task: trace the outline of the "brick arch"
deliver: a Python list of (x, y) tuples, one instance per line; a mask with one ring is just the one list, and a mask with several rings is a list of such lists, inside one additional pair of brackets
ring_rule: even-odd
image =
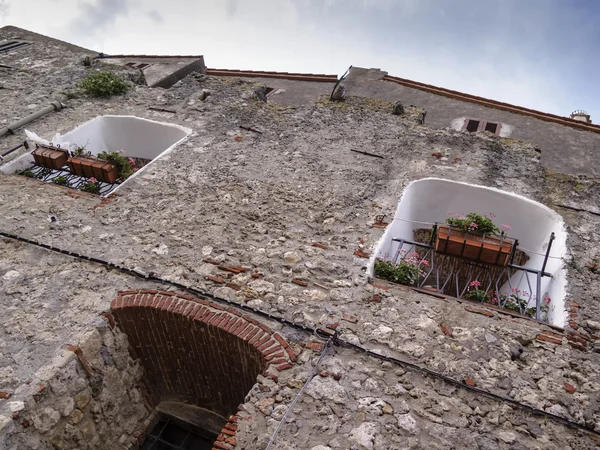
[(209, 409), (226, 418), (235, 413), (260, 374), (276, 379), (277, 372), (290, 368), (297, 357), (282, 336), (265, 325), (231, 307), (225, 307), (206, 300), (173, 292), (153, 290), (120, 292), (112, 302), (111, 309), (118, 325), (128, 337), (131, 346), (145, 370), (152, 401), (156, 404), (163, 400), (173, 400), (192, 404)]

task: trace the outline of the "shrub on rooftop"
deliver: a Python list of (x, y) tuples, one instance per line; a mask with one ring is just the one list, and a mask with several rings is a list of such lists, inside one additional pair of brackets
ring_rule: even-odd
[(107, 98), (116, 95), (123, 95), (130, 87), (130, 85), (120, 77), (113, 73), (105, 71), (99, 71), (91, 73), (78, 85), (85, 93), (94, 97), (100, 97)]

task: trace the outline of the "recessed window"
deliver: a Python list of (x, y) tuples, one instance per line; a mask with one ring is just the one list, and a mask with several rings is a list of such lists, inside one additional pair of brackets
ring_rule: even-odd
[(466, 129), (470, 132), (474, 132), (478, 130), (479, 129), (480, 121), (475, 120), (467, 119)]
[(493, 122), (488, 122), (476, 119), (472, 119), (466, 118), (462, 129), (470, 132), (483, 131), (487, 131), (496, 134), (500, 134), (501, 124)]
[[(447, 180), (429, 178), (412, 182), (404, 190), (393, 221), (388, 226), (369, 262), (368, 273), (389, 281), (416, 286), (441, 295), (472, 301), (550, 323), (562, 327), (567, 319), (565, 309), (566, 280), (563, 259), (566, 255), (567, 234), (561, 217), (546, 206), (518, 195), (496, 189)], [(446, 220), (450, 217), (465, 218), (470, 212), (490, 218), (499, 229), (478, 237), (479, 241), (470, 249), (472, 235), (478, 231), (466, 232), (458, 230)]]
[(0, 53), (6, 53), (13, 50), (27, 46), (32, 44), (30, 42), (22, 41), (18, 41), (14, 40), (16, 41), (7, 41), (0, 43)]
[[(48, 182), (103, 195), (107, 195), (122, 185), (121, 181), (131, 179), (144, 170), (145, 166), (163, 154), (169, 151), (190, 134), (191, 130), (178, 125), (153, 121), (131, 116), (107, 116), (98, 117), (81, 125), (68, 133), (55, 136), (52, 148), (36, 148), (33, 153), (27, 153), (0, 167), (0, 171), (7, 173), (19, 173), (26, 176)], [(107, 162), (106, 154), (114, 154), (126, 158), (134, 173), (127, 178), (119, 176), (109, 175), (112, 169)], [(98, 190), (90, 191), (90, 183), (98, 183)], [(33, 134), (31, 139), (43, 143), (43, 139)], [(98, 172), (94, 172), (93, 166), (97, 165)], [(89, 170), (84, 169), (89, 166)]]
[(485, 131), (488, 131), (492, 133), (496, 133), (498, 126), (498, 124), (496, 123), (487, 122), (485, 127)]

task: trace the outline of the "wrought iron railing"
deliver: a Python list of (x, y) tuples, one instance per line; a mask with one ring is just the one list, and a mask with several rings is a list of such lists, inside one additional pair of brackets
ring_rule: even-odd
[(545, 269), (554, 235), (551, 235), (542, 267), (538, 270), (513, 264), (513, 259), (503, 267), (439, 253), (435, 251), (434, 238), (428, 243), (415, 242), (398, 238), (392, 239), (391, 260), (396, 266), (409, 258), (412, 264), (417, 264), (421, 275), (415, 287), (428, 289), (452, 297), (490, 304), (500, 309), (510, 310), (518, 314), (547, 322), (548, 303), (549, 299), (542, 290), (542, 277), (552, 277)]
[[(18, 174), (28, 176), (45, 182), (52, 183), (59, 177), (64, 177), (64, 186), (75, 189), (81, 190), (90, 180), (88, 178), (77, 176), (65, 168), (59, 169), (52, 169), (37, 165), (33, 165), (30, 167), (18, 172)], [(99, 195), (104, 196), (113, 191), (121, 182), (111, 183), (99, 182)]]

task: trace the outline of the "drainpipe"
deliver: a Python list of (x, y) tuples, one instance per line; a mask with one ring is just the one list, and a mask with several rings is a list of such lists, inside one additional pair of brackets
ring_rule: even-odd
[(39, 111), (29, 115), (1, 129), (0, 130), (0, 136), (11, 133), (16, 129), (27, 124), (32, 121), (41, 117), (49, 113), (55, 111), (59, 111), (66, 106), (57, 101), (53, 101), (50, 105)]

